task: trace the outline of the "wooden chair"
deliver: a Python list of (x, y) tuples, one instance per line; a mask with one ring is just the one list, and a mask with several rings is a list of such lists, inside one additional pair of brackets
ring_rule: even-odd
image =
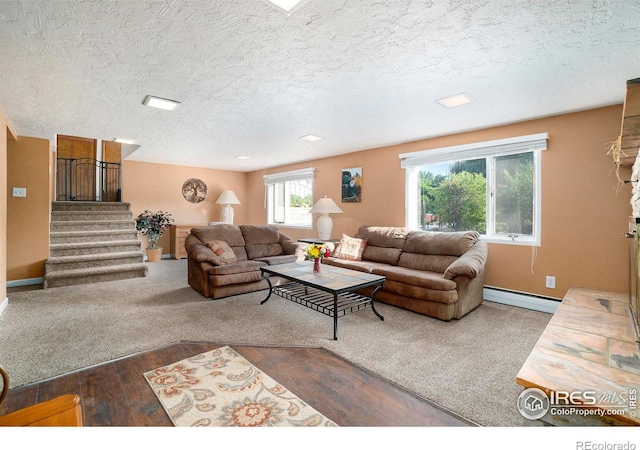
[[(0, 426), (50, 426), (54, 427), (67, 426), (83, 426), (82, 410), (80, 404), (80, 396), (72, 394), (66, 394), (53, 399), (49, 401), (42, 402), (35, 405), (18, 410), (0, 417)], [(8, 392), (9, 384), (8, 376), (5, 370), (0, 365), (0, 374), (2, 378), (3, 386), (0, 395), (0, 405), (3, 402)]]

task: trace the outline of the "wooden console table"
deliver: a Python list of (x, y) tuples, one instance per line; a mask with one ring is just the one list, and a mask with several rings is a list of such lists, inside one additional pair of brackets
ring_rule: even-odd
[[(630, 311), (628, 294), (572, 287), (567, 293), (516, 378), (516, 382), (525, 388), (537, 388), (545, 392), (548, 396), (574, 392), (582, 407), (594, 412), (598, 408), (606, 407), (610, 409), (619, 408), (626, 410), (621, 414), (599, 416), (588, 414), (551, 414), (551, 409), (541, 420), (552, 425), (640, 425), (640, 398), (640, 351), (635, 328)], [(579, 400), (588, 392), (587, 397), (597, 398), (597, 405), (591, 406), (589, 398), (584, 401)]]
[(190, 233), (191, 228), (205, 226), (205, 224), (175, 224), (170, 226), (171, 252), (171, 257), (174, 259), (178, 259), (187, 258), (187, 253), (185, 247), (185, 239)]

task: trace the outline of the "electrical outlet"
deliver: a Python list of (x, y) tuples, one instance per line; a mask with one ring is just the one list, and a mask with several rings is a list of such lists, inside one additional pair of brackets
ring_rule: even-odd
[(12, 192), (12, 196), (15, 197), (26, 197), (26, 188), (14, 187), (13, 186)]
[(556, 281), (555, 277), (551, 276), (547, 276), (546, 279), (546, 287), (548, 288), (555, 289), (555, 285)]

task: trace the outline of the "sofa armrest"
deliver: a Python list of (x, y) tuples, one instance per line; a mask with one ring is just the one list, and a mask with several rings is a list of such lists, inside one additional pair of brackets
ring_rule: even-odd
[(285, 235), (279, 232), (279, 236), (280, 238), (279, 242), (282, 248), (284, 253), (290, 255), (296, 255), (296, 260), (301, 261), (305, 260), (305, 249), (308, 244), (296, 241)]
[(488, 246), (486, 242), (482, 241), (478, 241), (466, 252), (450, 265), (445, 271), (443, 276), (447, 279), (453, 279), (456, 277), (461, 275), (470, 278), (475, 278), (482, 270), (485, 266), (488, 254)]
[(188, 284), (195, 290), (205, 297), (209, 297), (210, 292), (208, 278), (210, 270), (216, 267), (207, 262), (198, 262), (190, 258), (188, 260)]
[(189, 234), (185, 239), (185, 246), (187, 253), (189, 259), (197, 263), (208, 262), (213, 265), (218, 265), (219, 259), (210, 248), (203, 243), (193, 234)]

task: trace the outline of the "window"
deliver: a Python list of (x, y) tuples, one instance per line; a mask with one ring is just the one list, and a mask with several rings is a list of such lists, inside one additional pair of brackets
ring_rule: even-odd
[(263, 176), (266, 189), (266, 206), (269, 224), (273, 225), (293, 227), (312, 228), (312, 216), (309, 212), (313, 205), (313, 188), (314, 168), (298, 170)]
[(439, 231), (475, 230), (483, 235), (483, 239), (493, 242), (533, 245), (540, 245), (540, 209), (541, 204), (540, 173), (540, 152), (546, 149), (548, 134), (541, 134), (411, 153), (399, 155), (406, 170), (406, 223), (409, 228)]

